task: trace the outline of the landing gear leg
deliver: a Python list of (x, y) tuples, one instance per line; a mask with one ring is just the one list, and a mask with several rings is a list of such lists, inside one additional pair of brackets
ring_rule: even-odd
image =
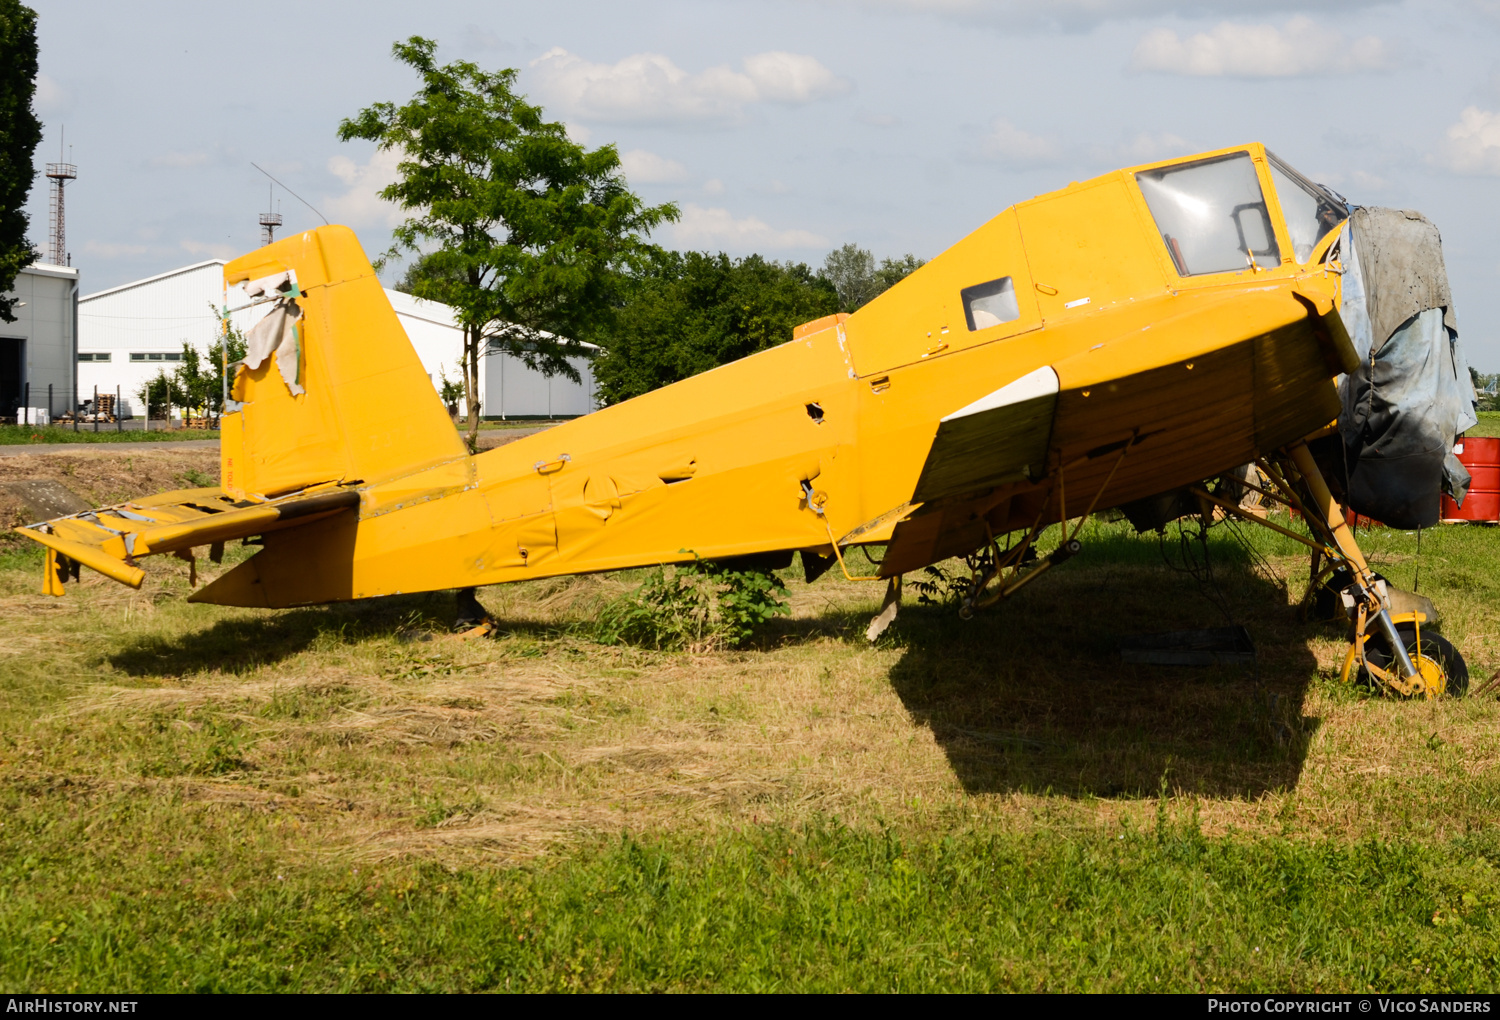
[[(1388, 595), (1374, 577), (1352, 533), (1305, 443), (1296, 443), (1288, 452), (1316, 512), (1307, 516), (1311, 526), (1322, 525), (1354, 575), (1358, 601), (1354, 642), (1346, 655), (1343, 679), (1348, 679), (1354, 659), (1363, 660), (1368, 674), (1401, 695), (1434, 698), (1446, 694), (1461, 695), (1467, 684), (1467, 670), (1457, 650), (1445, 640), (1439, 646), (1430, 632), (1425, 641), (1420, 631), (1424, 613), (1405, 614), (1400, 622), (1408, 623), (1415, 634), (1411, 643), (1404, 639), (1391, 613)], [(1382, 639), (1391, 653), (1383, 667), (1366, 654), (1365, 643), (1373, 633)]]
[[(1420, 632), (1428, 617), (1422, 611), (1393, 616), (1386, 584), (1372, 573), (1343, 515), (1305, 443), (1300, 442), (1282, 451), (1278, 458), (1261, 460), (1261, 466), (1278, 492), (1259, 490), (1301, 513), (1315, 538), (1309, 539), (1288, 528), (1245, 513), (1238, 504), (1195, 487), (1191, 490), (1201, 498), (1248, 522), (1265, 527), (1312, 547), (1316, 555), (1328, 561), (1323, 565), (1315, 557), (1312, 574), (1315, 583), (1324, 575), (1345, 569), (1354, 581), (1345, 591), (1346, 605), (1355, 618), (1354, 639), (1346, 655), (1340, 678), (1348, 682), (1358, 671), (1386, 688), (1406, 697), (1461, 696), (1467, 686), (1467, 669), (1458, 650), (1429, 630), (1425, 636)], [(1410, 634), (1402, 635), (1401, 626), (1408, 627)], [(1382, 658), (1381, 648), (1390, 653)]]
[(464, 638), (487, 636), (495, 632), (499, 625), (478, 600), (475, 588), (471, 587), (456, 590), (457, 615), (455, 629)]

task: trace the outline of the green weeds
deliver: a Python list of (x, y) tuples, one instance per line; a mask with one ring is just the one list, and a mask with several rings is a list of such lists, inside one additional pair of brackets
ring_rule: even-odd
[(770, 570), (735, 570), (714, 562), (697, 561), (688, 564), (660, 567), (650, 572), (638, 589), (605, 605), (594, 628), (596, 639), (605, 644), (634, 644), (659, 650), (702, 652), (744, 646), (760, 628), (778, 616), (790, 616), (785, 582)]

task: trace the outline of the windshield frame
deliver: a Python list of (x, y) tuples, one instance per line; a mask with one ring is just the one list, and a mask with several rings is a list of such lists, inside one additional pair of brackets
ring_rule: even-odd
[(1285, 175), (1316, 198), (1341, 211), (1342, 217), (1327, 229), (1313, 244), (1311, 252), (1316, 253), (1320, 247), (1324, 249), (1319, 262), (1327, 260), (1331, 247), (1322, 244), (1329, 234), (1336, 233), (1350, 217), (1348, 203), (1343, 197), (1325, 186), (1313, 181), (1293, 168), (1283, 159), (1266, 148), (1264, 180), (1269, 183), (1271, 193), (1276, 204), (1276, 211), (1287, 239), (1287, 246), (1284, 250), (1289, 252), (1294, 264), (1309, 266), (1319, 264), (1310, 259), (1308, 263), (1298, 263), (1292, 243), (1290, 224), (1287, 220), (1285, 209), (1271, 171), (1272, 167)]

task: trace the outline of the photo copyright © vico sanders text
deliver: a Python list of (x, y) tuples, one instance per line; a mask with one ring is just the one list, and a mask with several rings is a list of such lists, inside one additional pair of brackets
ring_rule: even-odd
[(1321, 999), (1270, 998), (1251, 1000), (1230, 1000), (1209, 998), (1207, 1012), (1214, 1013), (1372, 1013), (1490, 1013), (1490, 1002), (1486, 1000), (1441, 1000), (1431, 999), (1399, 1000), (1380, 998), (1345, 999), (1341, 1000)]

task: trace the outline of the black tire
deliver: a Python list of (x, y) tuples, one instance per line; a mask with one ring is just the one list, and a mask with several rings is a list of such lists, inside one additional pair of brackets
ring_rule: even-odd
[[(1440, 665), (1446, 675), (1444, 696), (1457, 698), (1465, 696), (1469, 685), (1469, 675), (1467, 665), (1462, 655), (1455, 646), (1440, 634), (1430, 629), (1424, 629), (1421, 635), (1421, 646), (1419, 651), (1415, 625), (1408, 623), (1397, 624), (1397, 632), (1410, 656), (1421, 654)], [(1366, 657), (1371, 664), (1383, 669), (1391, 668), (1393, 657), (1382, 638), (1366, 644)], [(1370, 676), (1362, 669), (1360, 680), (1368, 685)]]

